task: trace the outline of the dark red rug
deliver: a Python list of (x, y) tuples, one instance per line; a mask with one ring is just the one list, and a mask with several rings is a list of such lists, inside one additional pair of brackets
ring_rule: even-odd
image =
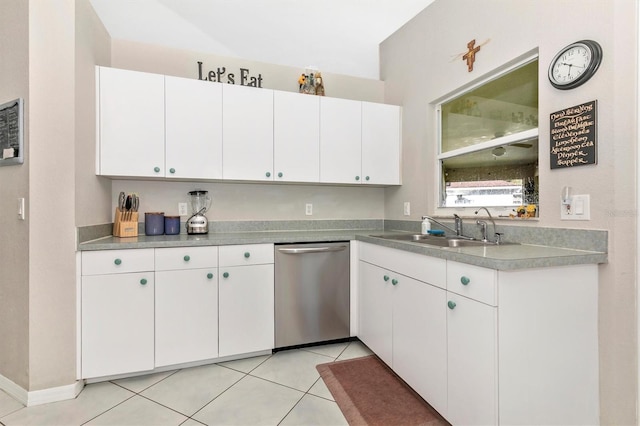
[(450, 425), (445, 420), (388, 367), (374, 355), (331, 363), (321, 364), (316, 367), (344, 415), (350, 425), (387, 426), (391, 425), (414, 426), (445, 426)]

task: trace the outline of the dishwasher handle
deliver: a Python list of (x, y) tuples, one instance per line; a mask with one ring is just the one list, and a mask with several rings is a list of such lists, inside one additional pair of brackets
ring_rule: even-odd
[(313, 253), (334, 252), (341, 251), (346, 249), (347, 247), (345, 244), (340, 246), (332, 246), (318, 247), (296, 248), (278, 248), (278, 251), (285, 254), (302, 254)]

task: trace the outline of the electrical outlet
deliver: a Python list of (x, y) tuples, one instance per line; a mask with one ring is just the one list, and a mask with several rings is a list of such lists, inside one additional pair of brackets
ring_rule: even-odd
[(178, 213), (180, 216), (184, 216), (188, 215), (187, 207), (187, 203), (178, 203)]
[(313, 213), (313, 208), (312, 204), (308, 203), (305, 206), (305, 214), (308, 215), (312, 215)]
[(23, 198), (18, 198), (18, 216), (20, 220), (25, 220), (25, 199)]
[(406, 216), (410, 216), (410, 202), (404, 202), (404, 215)]

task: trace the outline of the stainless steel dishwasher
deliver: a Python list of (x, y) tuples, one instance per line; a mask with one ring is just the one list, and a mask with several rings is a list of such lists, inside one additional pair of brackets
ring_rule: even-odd
[(280, 348), (348, 338), (350, 334), (350, 242), (327, 243), (288, 244), (275, 246), (275, 347)]

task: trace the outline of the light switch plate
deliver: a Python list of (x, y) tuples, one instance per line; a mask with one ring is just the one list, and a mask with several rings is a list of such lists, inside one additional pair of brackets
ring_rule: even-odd
[(403, 211), (405, 216), (410, 216), (410, 202), (404, 202)]
[(305, 205), (305, 214), (308, 215), (312, 215), (313, 213), (313, 205), (309, 203)]
[(590, 220), (590, 194), (584, 194), (582, 195), (574, 195), (570, 197), (570, 208), (567, 208), (567, 205), (561, 204), (561, 220)]
[(187, 207), (187, 203), (178, 203), (178, 212), (180, 216), (187, 216), (188, 214)]

